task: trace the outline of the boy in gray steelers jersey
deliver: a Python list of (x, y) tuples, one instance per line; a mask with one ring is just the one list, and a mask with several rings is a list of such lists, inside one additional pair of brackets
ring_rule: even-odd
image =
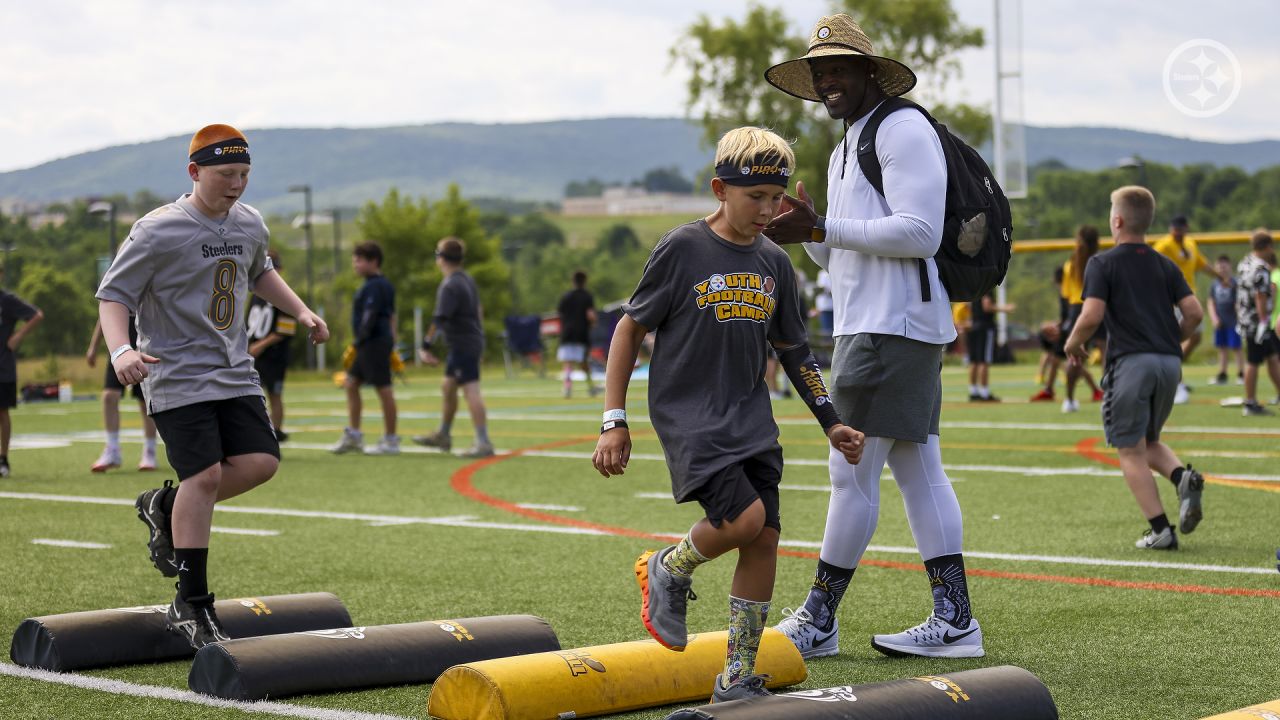
[(676, 502), (698, 501), (706, 514), (677, 545), (640, 555), (634, 566), (642, 597), (641, 620), (654, 639), (667, 648), (682, 652), (688, 640), (685, 618), (695, 568), (736, 548), (738, 557), (729, 602), (729, 627), (725, 671), (716, 680), (712, 703), (767, 694), (764, 675), (755, 674), (755, 661), (772, 595), (780, 526), (778, 485), (784, 468), (778, 430), (763, 377), (767, 347), (772, 346), (793, 384), (819, 421), (840, 462), (857, 463), (862, 453), (863, 434), (840, 423), (808, 345), (792, 266), (787, 253), (759, 234), (777, 212), (795, 159), (789, 146), (777, 134), (758, 128), (741, 128), (728, 132), (718, 144), (712, 189), (722, 205), (711, 217), (673, 229), (656, 246), (612, 339), (606, 374), (606, 413), (592, 464), (605, 477), (624, 473), (632, 445), (625, 417), (626, 389), (640, 342), (650, 329), (656, 333), (649, 380), (649, 416), (662, 444)]
[[(262, 391), (248, 350), (243, 312), (252, 291), (308, 328), (313, 343), (328, 339), (326, 323), (310, 311), (274, 270), (267, 254), (268, 231), (257, 211), (239, 202), (251, 167), (245, 135), (229, 125), (210, 125), (197, 132), (191, 141), (188, 173), (194, 183), (192, 192), (138, 220), (98, 288), (100, 318), (114, 368), (122, 385), (142, 382), (149, 407), (180, 483), (143, 492), (135, 504), (140, 518), (149, 526), (151, 560), (166, 577), (178, 577), (177, 594), (165, 617), (170, 630), (184, 636), (195, 649), (227, 638), (213, 610), (206, 569), (213, 504), (246, 492), (269, 479), (278, 467), (279, 447), (265, 409)], [(137, 318), (138, 348), (129, 344), (128, 322), (131, 311)]]

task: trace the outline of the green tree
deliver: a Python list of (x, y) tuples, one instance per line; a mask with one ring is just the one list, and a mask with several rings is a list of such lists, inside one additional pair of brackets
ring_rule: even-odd
[(654, 193), (661, 192), (687, 194), (693, 192), (693, 183), (683, 176), (678, 167), (652, 168), (640, 179), (639, 183), (646, 191)]
[(640, 241), (634, 230), (628, 223), (617, 223), (610, 226), (603, 231), (597, 242), (597, 250), (613, 258), (619, 258), (634, 252), (640, 248)]
[[(827, 161), (843, 130), (839, 122), (830, 119), (819, 105), (794, 98), (773, 88), (764, 79), (764, 72), (773, 64), (805, 54), (810, 26), (793, 30), (781, 9), (771, 8), (752, 2), (743, 21), (724, 19), (720, 24), (703, 14), (671, 48), (672, 61), (689, 69), (687, 109), (703, 125), (705, 142), (713, 145), (726, 130), (745, 125), (763, 125), (795, 141), (798, 174), (820, 207), (825, 205)], [(832, 3), (833, 12), (848, 12), (870, 35), (877, 53), (899, 60), (914, 70), (920, 78), (914, 97), (930, 108), (936, 117), (975, 145), (990, 137), (990, 116), (975, 107), (960, 105), (947, 107), (931, 101), (943, 86), (959, 74), (956, 52), (984, 44), (982, 29), (962, 25), (948, 0), (846, 0)]]
[(48, 265), (34, 265), (26, 268), (16, 294), (39, 309), (45, 314), (45, 321), (24, 341), (23, 352), (28, 355), (63, 354), (82, 354), (95, 321), (96, 304), (91, 293), (85, 293), (82, 285), (69, 273)]
[(513, 252), (529, 248), (541, 249), (554, 245), (564, 245), (566, 237), (563, 231), (542, 213), (529, 213), (516, 218), (503, 229), (501, 235), (503, 247), (512, 248)]

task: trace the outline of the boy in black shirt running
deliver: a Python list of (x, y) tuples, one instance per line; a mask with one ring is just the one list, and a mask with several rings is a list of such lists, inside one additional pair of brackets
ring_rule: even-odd
[[(1180, 502), (1180, 525), (1184, 534), (1192, 532), (1202, 519), (1201, 494), (1204, 480), (1200, 473), (1181, 462), (1171, 448), (1160, 442), (1160, 432), (1170, 413), (1181, 376), (1182, 342), (1197, 330), (1204, 312), (1176, 265), (1146, 245), (1145, 235), (1154, 217), (1155, 200), (1149, 189), (1126, 185), (1111, 194), (1110, 225), (1116, 248), (1091, 258), (1085, 270), (1082, 311), (1065, 346), (1072, 363), (1087, 361), (1086, 343), (1102, 323), (1108, 332), (1107, 371), (1103, 381), (1103, 425), (1108, 443), (1117, 448), (1125, 480), (1151, 527), (1135, 545), (1141, 549), (1177, 549), (1179, 540), (1164, 511), (1151, 470), (1169, 479), (1177, 489)], [(1181, 312), (1180, 322), (1173, 313), (1175, 307)]]
[(634, 567), (642, 595), (641, 616), (647, 630), (663, 646), (682, 652), (688, 640), (685, 619), (693, 572), (700, 564), (736, 549), (739, 555), (731, 592), (728, 652), (724, 673), (717, 677), (712, 702), (769, 694), (754, 667), (773, 589), (780, 526), (778, 492), (783, 466), (778, 433), (763, 375), (767, 345), (772, 345), (793, 384), (820, 422), (832, 445), (849, 464), (859, 462), (864, 434), (840, 423), (808, 344), (797, 292), (795, 272), (787, 254), (760, 233), (779, 211), (794, 161), (792, 150), (779, 136), (759, 128), (740, 128), (727, 133), (718, 144), (712, 189), (722, 205), (710, 217), (673, 229), (655, 247), (613, 337), (606, 373), (606, 412), (592, 464), (604, 476), (623, 474), (632, 449), (625, 411), (626, 390), (641, 341), (650, 330), (656, 333), (650, 369), (649, 414), (664, 449), (676, 502), (698, 501), (706, 514), (677, 545), (641, 555)]

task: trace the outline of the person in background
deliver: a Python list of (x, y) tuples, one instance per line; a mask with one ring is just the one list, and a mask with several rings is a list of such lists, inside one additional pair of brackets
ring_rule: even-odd
[[(1229, 282), (1230, 272), (1224, 276), (1219, 274), (1199, 250), (1197, 241), (1186, 233), (1190, 226), (1185, 215), (1178, 215), (1171, 218), (1168, 235), (1153, 243), (1154, 249), (1172, 261), (1178, 267), (1191, 290), (1195, 292), (1195, 273), (1200, 272), (1217, 277), (1224, 282)], [(1183, 342), (1183, 363), (1189, 358), (1201, 341), (1201, 333), (1200, 328)], [(1188, 402), (1191, 389), (1184, 381), (1180, 381), (1175, 395), (1174, 404), (1182, 404)]]
[[(382, 274), (383, 252), (377, 242), (368, 241), (353, 247), (352, 267), (365, 280), (353, 299), (352, 322), (355, 357), (345, 379), (349, 423), (340, 440), (330, 451), (336, 454), (361, 451), (369, 455), (397, 455), (400, 451), (400, 439), (397, 433), (398, 414), (392, 381), (390, 356), (395, 346), (395, 292), (391, 282)], [(383, 414), (384, 436), (374, 448), (365, 449), (361, 429), (362, 401), (360, 392), (363, 384), (372, 385), (377, 393)]]
[(1253, 233), (1251, 240), (1251, 253), (1243, 258), (1237, 267), (1238, 282), (1236, 298), (1237, 327), (1245, 343), (1246, 366), (1244, 373), (1244, 416), (1271, 416), (1274, 412), (1262, 406), (1257, 399), (1258, 376), (1260, 367), (1265, 364), (1274, 384), (1280, 389), (1280, 361), (1275, 330), (1270, 321), (1275, 303), (1275, 289), (1271, 279), (1272, 268), (1267, 260), (1273, 256), (1273, 238), (1267, 230), (1259, 229)]
[(587, 274), (579, 269), (572, 276), (573, 288), (562, 296), (557, 307), (560, 326), (560, 339), (556, 358), (562, 363), (563, 377), (563, 398), (571, 398), (573, 384), (572, 373), (575, 365), (583, 371), (589, 396), (595, 396), (599, 390), (592, 381), (589, 357), (591, 328), (597, 322), (593, 295), (586, 289)]
[[(1210, 318), (1214, 328), (1214, 344), (1219, 354), (1219, 372), (1211, 383), (1215, 385), (1226, 385), (1229, 381), (1227, 372), (1229, 363), (1229, 356), (1234, 352), (1237, 371), (1237, 384), (1243, 384), (1244, 368), (1242, 349), (1242, 340), (1237, 328), (1236, 304), (1237, 282), (1232, 273), (1230, 258), (1224, 254), (1217, 258), (1215, 265), (1219, 275), (1212, 283), (1208, 306)], [(1229, 281), (1222, 279), (1228, 277)]]
[[(1075, 245), (1072, 256), (1063, 265), (1062, 295), (1067, 304), (1067, 318), (1064, 324), (1062, 334), (1064, 338), (1070, 335), (1073, 327), (1082, 310), (1083, 304), (1082, 294), (1086, 267), (1090, 258), (1097, 254), (1099, 245), (1097, 229), (1087, 224), (1077, 229)], [(1066, 395), (1062, 407), (1064, 413), (1078, 412), (1079, 405), (1075, 398), (1075, 387), (1082, 377), (1091, 389), (1093, 402), (1102, 401), (1103, 393), (1084, 363), (1070, 363), (1066, 373)], [(1098, 339), (1105, 341), (1105, 328), (1099, 327), (1098, 334), (1086, 342)]]
[[(113, 367), (109, 363), (105, 371), (102, 400), (104, 427), (106, 434), (106, 444), (100, 456), (91, 467), (91, 472), (100, 473), (122, 466), (122, 455), (120, 445), (120, 401), (125, 389), (120, 383)], [(131, 388), (131, 394), (138, 402), (143, 423), (144, 447), (137, 469), (141, 471), (152, 471), (156, 469), (157, 432), (155, 424), (147, 409), (141, 383), (135, 383)], [(96, 365), (98, 345), (101, 338), (101, 323), (99, 319), (95, 324), (85, 361), (91, 368)], [(137, 343), (136, 317), (130, 315), (129, 336), (131, 343)]]
[(1012, 312), (1015, 308), (1013, 304), (997, 305), (994, 290), (971, 303), (971, 322), (966, 339), (969, 361), (969, 402), (1000, 402), (999, 398), (990, 392), (989, 383), (989, 369), (994, 360), (997, 341), (996, 312)]
[[(1083, 363), (1089, 355), (1087, 344), (1101, 323), (1109, 327), (1102, 420), (1107, 443), (1116, 448), (1125, 480), (1150, 528), (1135, 544), (1141, 550), (1177, 550), (1177, 530), (1190, 535), (1204, 518), (1201, 501), (1205, 478), (1188, 464), (1184, 466), (1171, 447), (1161, 441), (1161, 432), (1174, 406), (1173, 399), (1181, 373), (1181, 343), (1200, 326), (1203, 310), (1177, 266), (1145, 244), (1145, 235), (1155, 213), (1155, 198), (1147, 188), (1129, 185), (1113, 191), (1109, 223), (1116, 247), (1092, 259), (1085, 273), (1084, 305), (1065, 347), (1073, 363)], [(1162, 505), (1152, 471), (1169, 480), (1178, 492), (1180, 526), (1173, 528)]]
[[(27, 335), (43, 321), (44, 315), (40, 309), (11, 293), (0, 289), (0, 478), (10, 477), (11, 470), (8, 455), (11, 436), (11, 424), (10, 409), (17, 406), (17, 384), (16, 351)], [(16, 328), (18, 321), (23, 323), (22, 328)]]

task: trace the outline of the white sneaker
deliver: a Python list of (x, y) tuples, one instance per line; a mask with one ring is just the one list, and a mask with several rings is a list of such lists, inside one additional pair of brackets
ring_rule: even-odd
[(976, 619), (971, 618), (967, 628), (957, 629), (934, 613), (924, 623), (897, 634), (873, 636), (872, 645), (875, 649), (887, 655), (956, 658), (966, 658), (983, 657), (982, 632)]
[(360, 431), (356, 431), (349, 429), (344, 429), (343, 435), (339, 442), (329, 450), (335, 454), (342, 454), (352, 452), (363, 452), (363, 435)]
[(495, 447), (490, 443), (477, 443), (471, 447), (459, 453), (458, 457), (469, 459), (477, 459), (490, 457), (495, 455)]
[(1174, 401), (1173, 399), (1174, 404), (1186, 404), (1189, 402), (1190, 392), (1188, 387), (1184, 384), (1180, 383), (1175, 392)]
[(119, 448), (114, 448), (108, 447), (104, 449), (99, 457), (91, 467), (91, 472), (98, 473), (103, 473), (110, 469), (122, 466), (122, 456)]
[(140, 471), (152, 471), (156, 470), (157, 464), (156, 448), (144, 446), (143, 452), (137, 468)]
[(1063, 401), (1062, 408), (1062, 413), (1073, 413), (1079, 411), (1079, 403), (1075, 400), (1067, 399)]
[(384, 435), (375, 446), (364, 450), (364, 455), (396, 455), (400, 454), (400, 439), (398, 435)]
[(1178, 541), (1176, 535), (1171, 528), (1166, 528), (1157, 533), (1151, 530), (1147, 530), (1142, 537), (1134, 545), (1140, 549), (1165, 550), (1174, 550), (1178, 548)]
[(831, 630), (825, 633), (814, 625), (812, 615), (804, 607), (794, 612), (789, 608), (783, 608), (782, 613), (784, 618), (775, 628), (782, 633), (795, 645), (804, 659), (834, 656), (838, 653), (838, 619), (834, 619)]

